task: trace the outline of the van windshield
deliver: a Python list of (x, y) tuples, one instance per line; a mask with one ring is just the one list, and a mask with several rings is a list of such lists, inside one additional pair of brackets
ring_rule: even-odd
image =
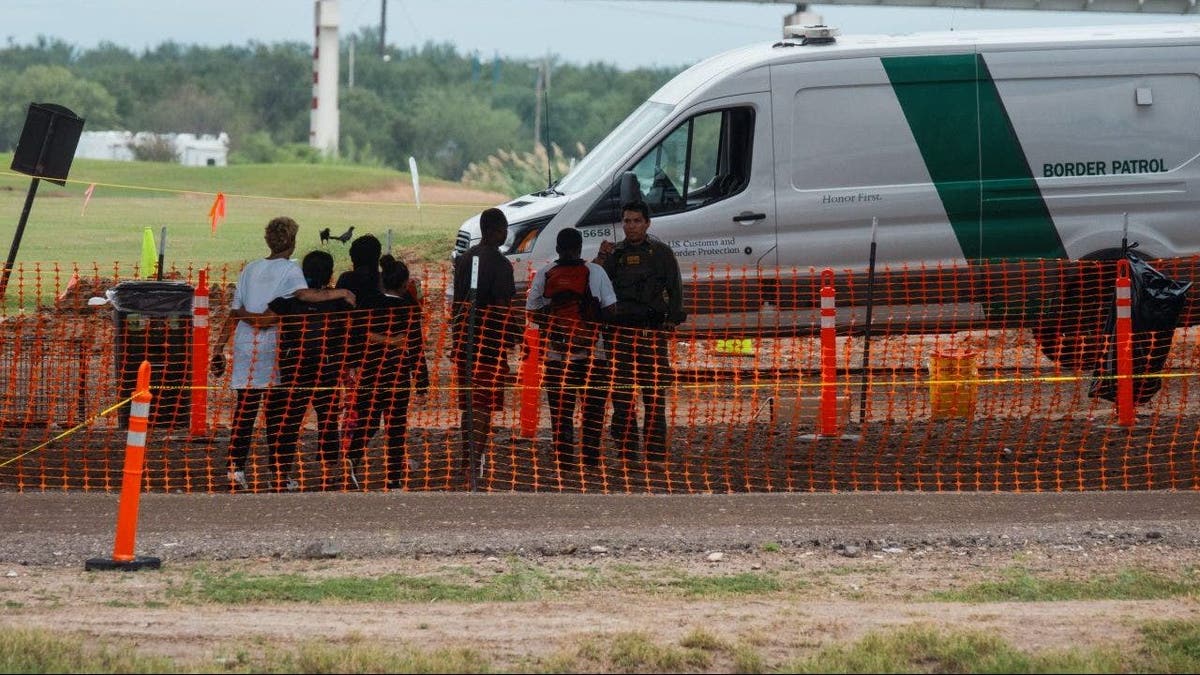
[(633, 145), (639, 142), (672, 111), (673, 106), (668, 104), (646, 101), (631, 114), (577, 164), (573, 170), (564, 177), (556, 187), (562, 194), (568, 194), (588, 188), (610, 171), (615, 163), (631, 149)]

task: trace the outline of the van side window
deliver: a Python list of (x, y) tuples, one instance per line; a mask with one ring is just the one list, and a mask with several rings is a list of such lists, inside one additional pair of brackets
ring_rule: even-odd
[[(739, 193), (749, 184), (754, 132), (754, 110), (748, 106), (701, 113), (683, 122), (630, 168), (638, 177), (642, 193), (653, 217), (696, 209)], [(614, 185), (589, 211), (578, 223), (578, 227), (619, 222), (619, 185)]]
[(644, 197), (653, 215), (663, 215), (691, 210), (726, 198), (743, 190), (748, 183), (753, 143), (754, 113), (748, 106), (702, 113), (685, 121), (637, 162), (632, 170), (638, 177)]

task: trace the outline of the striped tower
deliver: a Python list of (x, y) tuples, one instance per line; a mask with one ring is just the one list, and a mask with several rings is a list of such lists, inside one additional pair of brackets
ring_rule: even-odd
[(338, 153), (339, 123), (338, 97), (339, 59), (338, 33), (339, 13), (337, 0), (314, 0), (315, 34), (313, 57), (313, 81), (309, 145), (318, 149), (327, 157), (336, 157)]

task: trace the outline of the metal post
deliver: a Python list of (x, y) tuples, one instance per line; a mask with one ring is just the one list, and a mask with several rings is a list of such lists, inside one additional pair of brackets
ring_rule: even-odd
[(160, 236), (158, 245), (157, 274), (157, 281), (163, 281), (163, 271), (165, 259), (166, 237), (167, 227), (163, 226), (160, 231)]
[(866, 290), (866, 309), (864, 327), (864, 336), (860, 390), (859, 422), (861, 426), (866, 423), (868, 403), (868, 389), (873, 300), (873, 293), (876, 261), (877, 235), (878, 217), (872, 217), (872, 224), (867, 283)]
[[(10, 274), (14, 266), (17, 254), (37, 190), (40, 179), (35, 176), (31, 181), (23, 208), (6, 263), (0, 275), (0, 300), (5, 297)], [(38, 166), (42, 163), (42, 155), (39, 155)], [(44, 154), (45, 142), (41, 153)]]
[(381, 0), (381, 11), (380, 34), (380, 54), (381, 58), (386, 57), (386, 29), (387, 7), (387, 0)]
[(459, 385), (467, 387), (466, 400), (466, 424), (465, 435), (467, 443), (468, 473), (469, 490), (473, 492), (477, 490), (476, 469), (476, 458), (474, 438), (475, 430), (475, 420), (473, 400), (474, 396), (474, 372), (478, 291), (479, 263), (479, 255), (473, 255), (471, 263), (470, 285), (467, 299), (468, 303), (467, 341), (464, 362), (464, 382)]
[(1127, 255), (1129, 250), (1128, 243), (1128, 229), (1129, 223), (1128, 212), (1123, 213), (1123, 234), (1121, 248), (1122, 257), (1123, 256)]

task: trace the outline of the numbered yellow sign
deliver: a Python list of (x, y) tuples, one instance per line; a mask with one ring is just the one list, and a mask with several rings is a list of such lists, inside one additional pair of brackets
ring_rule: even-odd
[(751, 338), (741, 338), (739, 339), (720, 339), (716, 341), (715, 348), (716, 353), (722, 355), (745, 356), (753, 356), (755, 352), (754, 340)]

